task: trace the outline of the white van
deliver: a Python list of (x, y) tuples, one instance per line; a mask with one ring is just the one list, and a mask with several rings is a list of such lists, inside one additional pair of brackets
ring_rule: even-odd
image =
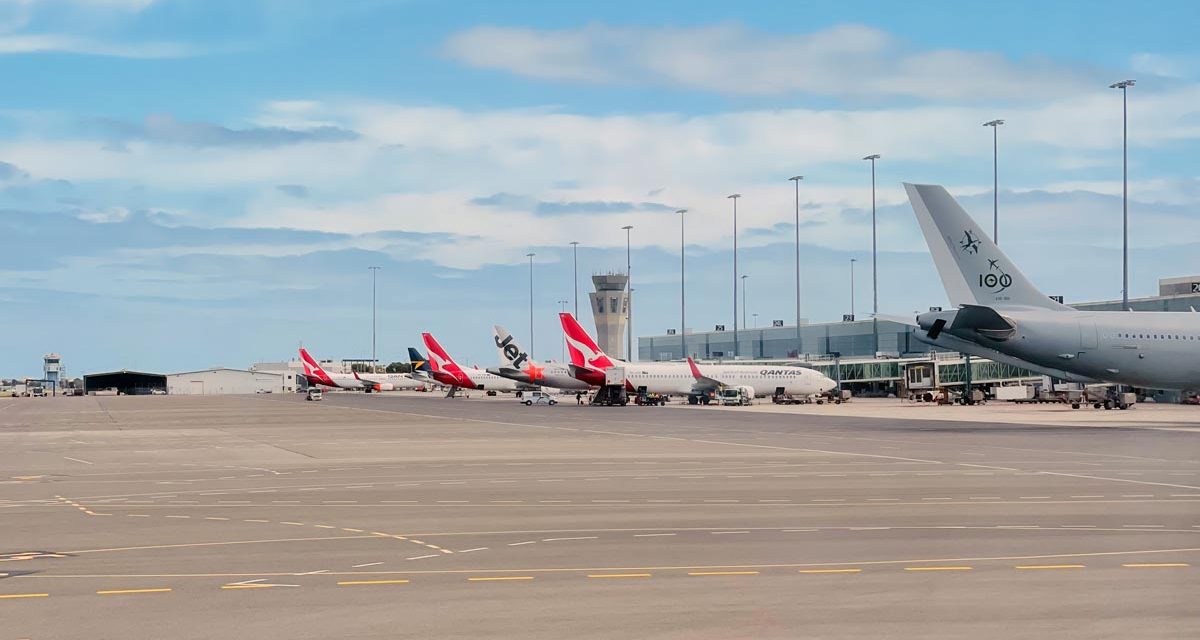
[(551, 406), (557, 405), (557, 400), (547, 393), (542, 391), (525, 392), (522, 401), (526, 406), (531, 406), (535, 404), (545, 404)]
[(306, 397), (306, 401), (321, 401), (323, 398), (323, 393), (321, 389), (317, 387), (310, 387), (307, 392)]

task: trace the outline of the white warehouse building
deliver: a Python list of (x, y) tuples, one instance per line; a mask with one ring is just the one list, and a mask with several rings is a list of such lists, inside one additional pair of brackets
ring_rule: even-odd
[(295, 375), (282, 372), (254, 371), (226, 368), (214, 368), (205, 370), (166, 374), (167, 393), (171, 395), (215, 395), (269, 393), (280, 393), (295, 388)]

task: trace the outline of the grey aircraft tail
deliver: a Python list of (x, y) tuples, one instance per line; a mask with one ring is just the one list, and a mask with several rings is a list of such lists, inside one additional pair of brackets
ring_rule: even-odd
[(1040, 292), (1020, 271), (946, 190), (941, 185), (918, 185), (905, 183), (905, 188), (951, 303), (956, 306), (973, 305), (996, 308), (1033, 308), (1061, 311), (1070, 309)]

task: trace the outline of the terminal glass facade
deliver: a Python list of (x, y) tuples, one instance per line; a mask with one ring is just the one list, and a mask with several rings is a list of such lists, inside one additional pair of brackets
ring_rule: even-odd
[[(862, 320), (850, 322), (802, 325), (798, 332), (795, 326), (773, 327), (738, 330), (738, 357), (748, 359), (779, 359), (796, 358), (805, 355), (829, 355), (840, 353), (842, 357), (874, 357), (878, 352), (894, 356), (929, 352), (932, 348), (911, 337), (908, 326), (885, 320)], [(686, 354), (699, 359), (732, 359), (735, 353), (732, 331), (699, 332), (686, 335), (687, 349), (685, 353), (680, 335), (658, 335), (639, 338), (639, 357), (644, 361), (681, 360)]]

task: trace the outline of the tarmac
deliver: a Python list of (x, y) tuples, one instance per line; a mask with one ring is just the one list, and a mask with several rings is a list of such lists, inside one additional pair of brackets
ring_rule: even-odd
[(448, 398), (422, 393), (332, 394), (319, 403), (291, 395), (0, 399), (0, 638), (882, 638), (1196, 638), (1200, 612), (1200, 407), (1139, 407), (1126, 412), (1044, 406), (904, 407), (896, 400), (802, 407), (525, 407), (508, 398)]

